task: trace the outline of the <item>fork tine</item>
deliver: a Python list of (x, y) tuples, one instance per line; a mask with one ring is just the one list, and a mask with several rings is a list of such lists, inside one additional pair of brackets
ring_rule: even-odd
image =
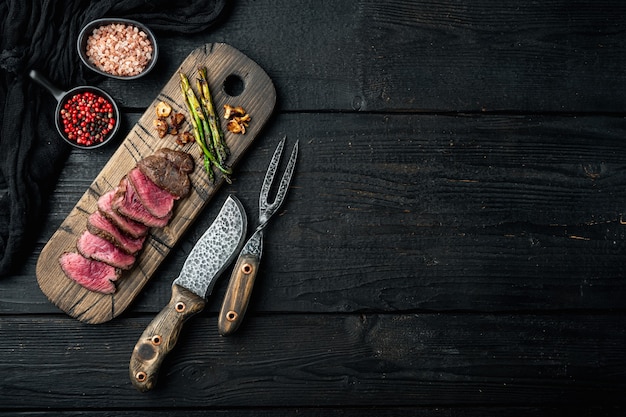
[(268, 206), (265, 213), (266, 221), (275, 213), (280, 206), (284, 200), (287, 193), (290, 182), (294, 171), (297, 158), (299, 141), (296, 141), (289, 159), (287, 166), (283, 175), (277, 192), (276, 197), (272, 203)]
[(263, 181), (259, 197), (259, 215), (262, 216), (267, 210), (269, 205), (268, 198), (271, 187), (279, 164), (283, 149), (286, 138), (286, 135), (279, 143), (273, 155)]

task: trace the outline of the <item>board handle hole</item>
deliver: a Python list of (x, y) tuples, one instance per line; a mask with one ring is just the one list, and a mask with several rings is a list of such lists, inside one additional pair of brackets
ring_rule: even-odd
[(224, 81), (223, 89), (225, 93), (232, 97), (236, 97), (243, 93), (244, 89), (244, 83), (243, 79), (239, 76), (234, 74), (230, 74)]

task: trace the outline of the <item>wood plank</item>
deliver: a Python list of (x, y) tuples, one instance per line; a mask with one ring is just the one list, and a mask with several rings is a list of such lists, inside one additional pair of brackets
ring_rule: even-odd
[[(626, 111), (626, 45), (623, 34), (626, 29), (626, 3), (620, 0), (604, 0), (591, 2), (565, 2), (557, 0), (521, 4), (514, 0), (473, 2), (469, 5), (450, 0), (434, 2), (409, 0), (379, 1), (335, 1), (332, 7), (295, 7), (287, 0), (270, 1), (243, 0), (236, 3), (222, 25), (208, 32), (192, 36), (159, 35), (163, 53), (154, 73), (136, 82), (131, 90), (122, 82), (108, 81), (103, 85), (126, 106), (145, 108), (161, 87), (160, 72), (170, 73), (191, 50), (208, 39), (231, 43), (265, 68), (277, 86), (279, 102), (282, 110), (430, 111), (617, 112)], [(289, 10), (286, 15), (275, 10)]]
[(215, 200), (237, 193), (253, 219), (261, 179), (277, 138), (287, 133), (290, 142), (300, 138), (302, 158), (287, 203), (269, 227), (261, 274), (243, 328), (230, 339), (217, 336), (216, 315), (226, 283), (221, 279), (206, 311), (186, 324), (180, 343), (167, 360), (156, 392), (141, 395), (130, 386), (127, 365), (136, 338), (169, 298), (171, 284), (190, 248), (218, 210), (210, 205), (187, 231), (123, 315), (96, 327), (65, 317), (40, 291), (35, 280), (37, 255), (115, 151), (73, 152), (51, 201), (51, 211), (33, 253), (18, 273), (0, 281), (0, 415), (195, 416), (214, 414), (229, 416), (445, 416), (452, 417), (542, 415), (622, 416), (626, 413), (625, 310), (625, 171), (626, 3), (616, 0), (592, 2), (495, 2), (339, 0), (330, 7), (297, 7), (284, 0), (239, 0), (221, 25), (191, 37), (158, 33), (162, 55), (155, 71), (134, 83), (96, 80), (139, 119), (180, 63), (197, 46), (210, 42), (229, 42), (264, 67), (276, 84), (280, 113), (237, 166), (235, 183), (216, 192)]
[[(62, 411), (55, 411), (55, 416), (72, 417), (83, 417), (87, 414), (91, 417), (205, 417), (210, 412), (221, 417), (281, 417), (295, 415), (305, 417), (454, 417), (516, 417), (520, 416), (551, 417), (558, 415), (574, 415), (578, 417), (623, 417), (626, 406), (578, 406), (556, 406), (534, 407), (517, 406), (509, 407), (392, 407), (351, 407), (323, 408), (315, 407), (242, 409), (238, 408), (217, 409), (206, 407), (199, 410), (180, 410), (175, 408), (166, 410), (103, 410), (97, 409)], [(4, 412), (0, 410), (0, 417), (37, 417), (50, 415), (50, 411), (16, 411)]]
[(347, 315), (268, 315), (260, 317), (231, 337), (225, 338), (216, 333), (216, 316), (202, 313), (187, 323), (178, 345), (165, 362), (157, 388), (152, 392), (142, 394), (133, 388), (128, 378), (128, 360), (135, 340), (152, 317), (127, 318), (92, 327), (66, 317), (3, 317), (0, 323), (2, 334), (20, 337), (0, 337), (0, 403), (4, 410), (57, 408), (65, 410), (110, 407), (128, 410), (144, 409), (191, 408), (213, 409), (258, 407), (406, 407), (463, 405), (467, 407), (505, 406), (542, 407), (583, 406), (624, 407), (626, 341), (626, 318), (625, 314), (483, 315), (479, 314)]
[[(134, 267), (123, 275), (116, 283), (117, 289), (114, 294), (102, 294), (88, 290), (65, 276), (60, 266), (59, 259), (64, 252), (75, 252), (76, 241), (86, 228), (87, 218), (95, 211), (98, 198), (116, 187), (124, 175), (136, 166), (137, 161), (150, 155), (162, 147), (178, 148), (171, 136), (159, 137), (153, 124), (156, 117), (154, 108), (159, 101), (165, 100), (178, 112), (187, 113), (180, 88), (179, 71), (193, 78), (198, 66), (211, 67), (210, 86), (216, 108), (221, 110), (224, 104), (242, 105), (255, 117), (246, 135), (238, 135), (225, 131), (224, 138), (231, 151), (228, 164), (234, 167), (260, 131), (273, 112), (275, 100), (275, 90), (272, 82), (262, 68), (239, 51), (226, 44), (207, 44), (195, 50), (186, 58), (136, 124), (63, 222), (52, 236), (42, 251), (38, 260), (36, 273), (39, 285), (50, 301), (72, 317), (90, 323), (102, 323), (121, 314), (140, 291), (169, 251), (208, 203), (224, 181), (222, 175), (217, 175), (214, 182), (209, 179), (201, 162), (196, 162), (195, 170), (190, 175), (192, 194), (176, 203), (175, 214), (164, 228), (152, 228)], [(237, 77), (242, 84), (242, 91), (230, 95), (225, 86), (229, 77)], [(199, 159), (199, 149), (193, 142), (182, 148)]]
[[(259, 280), (249, 312), (294, 311), (304, 312), (431, 309), (440, 311), (459, 309), (477, 310), (580, 309), (622, 308), (626, 292), (624, 206), (626, 153), (622, 143), (626, 133), (626, 124), (622, 118), (598, 117), (476, 116), (472, 117), (404, 115), (334, 114), (283, 115), (272, 123), (238, 166), (233, 185), (219, 191), (218, 200), (233, 192), (242, 200), (253, 228), (260, 185), (276, 139), (288, 133), (288, 144), (300, 138), (301, 158), (285, 205), (269, 226)], [(176, 277), (189, 250), (219, 209), (209, 207), (173, 251), (133, 305), (133, 311), (156, 312), (169, 300), (171, 281)], [(57, 308), (47, 306), (32, 278), (35, 257), (30, 259), (19, 276), (4, 279), (0, 288), (0, 313), (56, 312)], [(91, 166), (88, 153), (73, 153), (52, 201), (56, 211), (51, 214), (39, 245), (43, 245), (76, 203), (64, 193), (86, 185), (73, 174), (79, 166), (96, 176), (100, 167)], [(224, 278), (217, 283), (215, 299), (222, 297), (226, 282)], [(217, 304), (210, 303), (207, 308), (214, 312)]]

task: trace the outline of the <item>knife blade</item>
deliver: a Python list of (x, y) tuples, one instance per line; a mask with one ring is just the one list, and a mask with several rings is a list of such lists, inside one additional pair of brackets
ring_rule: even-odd
[(246, 233), (247, 219), (245, 211), (239, 200), (233, 196), (229, 196), (215, 219), (193, 248), (184, 263), (179, 276), (173, 281), (171, 300), (145, 329), (135, 346), (130, 359), (129, 370), (131, 382), (138, 390), (144, 392), (154, 388), (163, 359), (174, 347), (178, 339), (182, 326), (189, 318), (203, 310), (206, 298), (211, 292), (219, 276), (233, 260), (242, 244)]

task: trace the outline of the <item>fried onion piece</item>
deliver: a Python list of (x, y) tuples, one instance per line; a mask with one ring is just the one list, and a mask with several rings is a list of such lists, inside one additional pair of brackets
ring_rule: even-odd
[(156, 112), (157, 118), (165, 118), (169, 116), (172, 111), (172, 107), (168, 104), (162, 101), (156, 105)]

